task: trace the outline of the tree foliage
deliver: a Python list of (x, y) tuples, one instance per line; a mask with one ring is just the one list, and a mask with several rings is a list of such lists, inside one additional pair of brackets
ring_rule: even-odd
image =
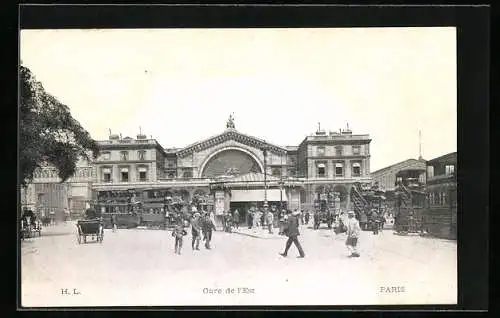
[(22, 185), (29, 183), (33, 178), (35, 170), (45, 164), (55, 166), (63, 183), (75, 173), (78, 159), (90, 160), (97, 157), (99, 150), (97, 142), (91, 138), (90, 134), (71, 115), (69, 108), (45, 91), (41, 83), (37, 81), (31, 72), (27, 67), (20, 66), (20, 92), (19, 127), (20, 131), (19, 138), (19, 177)]

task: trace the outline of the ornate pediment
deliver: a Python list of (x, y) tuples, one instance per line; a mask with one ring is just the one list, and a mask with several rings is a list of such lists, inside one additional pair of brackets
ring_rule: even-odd
[(282, 147), (271, 144), (261, 139), (247, 135), (241, 133), (233, 129), (229, 129), (221, 134), (214, 136), (202, 141), (193, 144), (186, 147), (182, 149), (177, 153), (179, 157), (183, 158), (195, 152), (198, 152), (206, 149), (211, 148), (229, 140), (233, 140), (242, 144), (258, 149), (266, 149), (273, 152), (280, 154), (286, 154), (286, 149)]

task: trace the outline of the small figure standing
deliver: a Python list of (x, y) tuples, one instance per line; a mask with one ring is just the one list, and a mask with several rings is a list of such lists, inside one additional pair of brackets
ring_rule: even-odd
[(354, 216), (354, 211), (349, 211), (348, 214), (348, 218), (346, 226), (347, 231), (346, 232), (347, 236), (346, 245), (348, 249), (351, 253), (350, 257), (359, 257), (360, 255), (357, 249), (358, 240), (361, 230), (359, 223), (359, 222)]
[(246, 214), (246, 218), (248, 227), (248, 229), (251, 229), (253, 224), (253, 213), (252, 215), (253, 211), (252, 210), (248, 210)]
[(261, 229), (265, 229), (266, 221), (266, 216), (268, 207), (265, 205), (263, 209), (260, 210), (260, 226), (263, 228)]
[[(54, 209), (51, 209), (49, 213), (51, 221), (51, 224), (56, 224), (56, 218)], [(94, 212), (95, 214), (95, 209)]]
[(382, 232), (384, 228), (386, 221), (386, 220), (385, 216), (381, 214), (380, 216), (379, 223), (379, 230)]
[(261, 219), (262, 213), (259, 208), (254, 214), (253, 216), (254, 226), (255, 228), (259, 228), (261, 225)]
[(67, 222), (70, 218), (70, 213), (68, 209), (66, 208), (64, 208), (64, 221)]
[(372, 210), (372, 212), (370, 216), (370, 221), (372, 229), (374, 235), (378, 235), (380, 225), (379, 224), (380, 222), (379, 217), (376, 211), (377, 210)]
[(233, 217), (233, 221), (236, 228), (237, 229), (239, 228), (240, 216), (240, 215), (237, 209), (234, 212)]
[(114, 212), (111, 216), (111, 220), (112, 232), (116, 232), (117, 226), (116, 218), (116, 214)]
[(225, 214), (226, 220), (226, 232), (231, 233), (232, 231), (232, 225), (233, 221), (232, 216), (230, 212), (231, 211), (227, 211), (226, 216)]
[(191, 224), (192, 230), (192, 249), (195, 250), (199, 250), (199, 246), (201, 233), (201, 228), (200, 215), (197, 211), (193, 216)]
[(183, 243), (183, 237), (188, 234), (187, 233), (184, 227), (184, 222), (180, 221), (175, 227), (172, 233), (172, 235), (175, 239), (175, 253), (180, 255)]
[(273, 234), (273, 230), (274, 216), (272, 211), (267, 211), (266, 219), (267, 223), (267, 227), (268, 227), (269, 234)]
[(313, 217), (313, 221), (314, 225), (313, 227), (315, 230), (319, 229), (320, 225), (320, 211), (318, 210), (317, 209), (314, 213)]
[(308, 209), (305, 213), (304, 220), (305, 218), (305, 223), (307, 226), (309, 221), (310, 215), (309, 210)]

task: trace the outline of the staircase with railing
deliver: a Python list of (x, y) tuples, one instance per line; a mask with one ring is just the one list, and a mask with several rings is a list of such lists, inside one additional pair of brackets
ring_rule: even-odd
[(353, 204), (355, 213), (357, 218), (360, 219), (361, 216), (365, 214), (369, 204), (366, 199), (362, 196), (361, 191), (361, 186), (357, 182), (351, 190), (351, 201)]
[(403, 205), (407, 207), (409, 205), (411, 197), (410, 190), (401, 182), (399, 182), (398, 185), (400, 192), (399, 191), (400, 195), (401, 205)]

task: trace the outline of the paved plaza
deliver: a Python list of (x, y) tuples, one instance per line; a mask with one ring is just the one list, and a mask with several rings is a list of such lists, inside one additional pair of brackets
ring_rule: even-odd
[(348, 258), (344, 234), (337, 235), (325, 227), (317, 231), (302, 225), (300, 240), (306, 253), (306, 258), (298, 259), (296, 249), (293, 245), (286, 259), (277, 254), (283, 250), (287, 238), (276, 235), (268, 235), (261, 229), (254, 231), (243, 228), (237, 233), (213, 232), (213, 250), (206, 250), (201, 244), (199, 252), (191, 250), (190, 233), (185, 237), (182, 255), (174, 254), (174, 242), (170, 231), (133, 229), (116, 231), (105, 230), (103, 243), (77, 244), (75, 222), (43, 228), (42, 236), (21, 242), (21, 293), (23, 306), (126, 306), (219, 305), (341, 305), (457, 303), (457, 271), (456, 242), (425, 237), (394, 235), (390, 229), (376, 235), (363, 231), (360, 239), (361, 258)]

